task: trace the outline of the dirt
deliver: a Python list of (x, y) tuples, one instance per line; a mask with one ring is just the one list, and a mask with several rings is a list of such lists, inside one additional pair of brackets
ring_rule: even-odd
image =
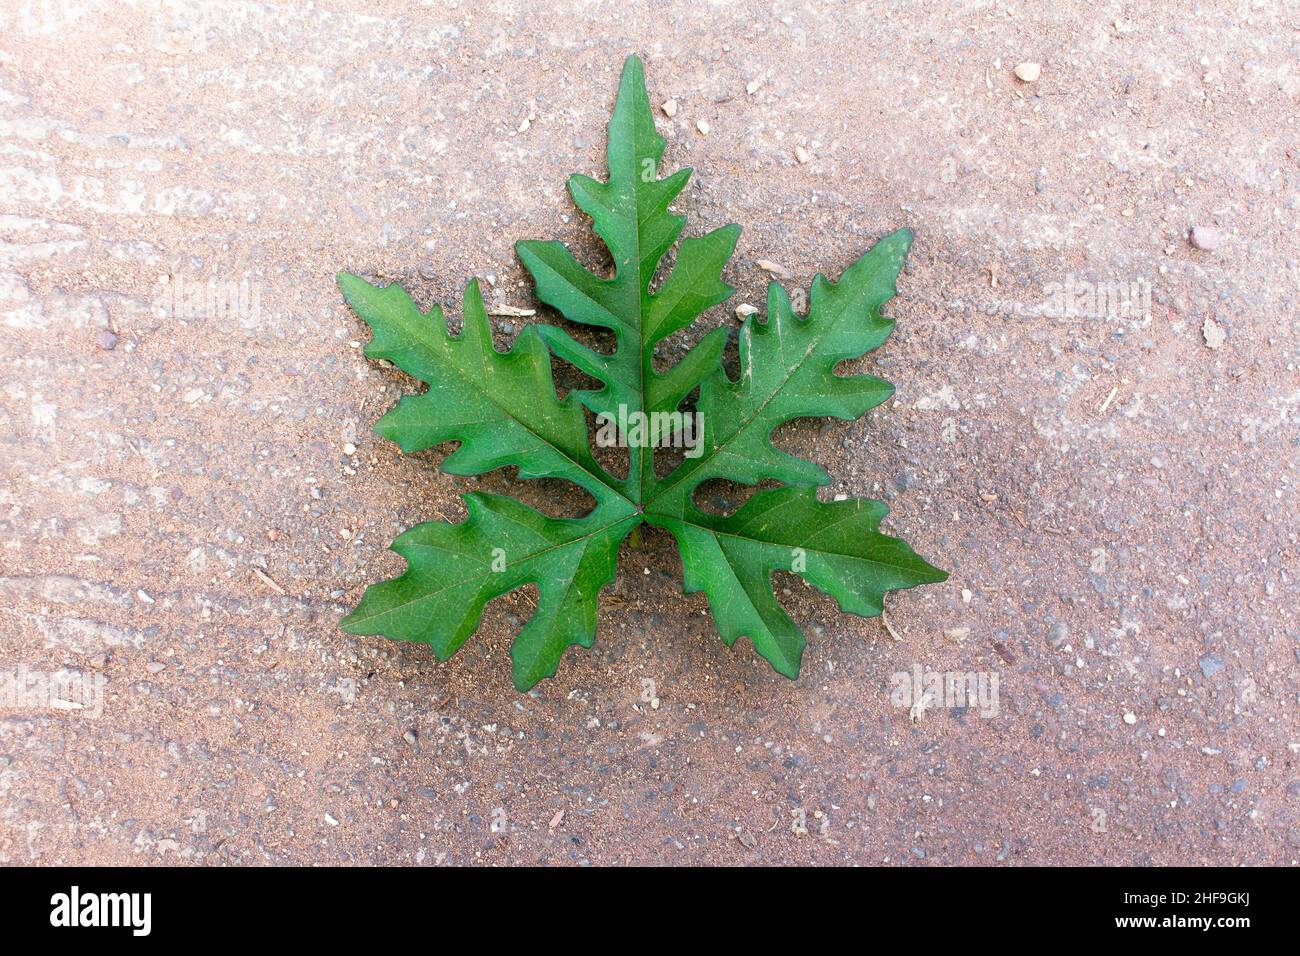
[[(1287, 5), (1102, 3), (776, 4), (450, 3), (16, 3), (0, 3), (0, 359), (0, 678), (0, 861), (7, 863), (450, 863), (1293, 864), (1300, 855), (1297, 575), (1297, 228), (1300, 217), (1300, 20)], [(556, 237), (595, 257), (598, 246), (562, 188), (572, 170), (598, 175), (618, 68), (628, 51), (642, 53), (667, 147), (665, 167), (697, 170), (681, 205), (692, 235), (734, 220), (744, 226), (720, 323), (738, 302), (762, 304), (763, 258), (790, 270), (792, 289), (841, 270), (882, 234), (909, 225), (918, 237), (891, 311), (898, 328), (866, 365), (898, 386), (895, 397), (856, 424), (804, 422), (782, 437), (835, 476), (826, 492), (884, 498), (888, 528), (953, 575), (947, 583), (891, 595), (887, 621), (849, 617), (794, 578), (779, 582), (811, 642), (797, 682), (776, 676), (746, 642), (724, 648), (700, 595), (682, 596), (676, 548), (656, 531), (623, 549), (592, 651), (571, 650), (555, 678), (520, 696), (510, 686), (509, 637), (532, 610), (525, 591), (491, 605), (479, 635), (445, 665), (421, 647), (343, 635), (335, 625), (368, 583), (401, 570), (387, 543), (411, 523), (460, 516), (462, 490), (511, 488), (509, 475), (467, 480), (439, 474), (437, 453), (404, 456), (369, 428), (415, 382), (362, 357), (366, 332), (332, 282), (339, 269), (402, 282), (420, 302), (454, 306), (469, 276), (491, 277), (489, 301), (532, 305), (513, 240)], [(909, 706), (892, 692), (913, 668), (998, 679), (997, 706)], [(101, 694), (73, 709), (35, 691), (58, 677)], [(1109, 296), (1081, 295), (1060, 315), (1061, 288), (1088, 281)], [(530, 318), (499, 319), (502, 346)]]

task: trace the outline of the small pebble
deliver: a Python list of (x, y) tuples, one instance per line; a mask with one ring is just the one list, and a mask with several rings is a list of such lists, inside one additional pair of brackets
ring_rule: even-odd
[(752, 95), (756, 93), (762, 86), (764, 82), (763, 78), (759, 77), (747, 83), (746, 88), (747, 94)]
[(1037, 81), (1041, 74), (1041, 69), (1040, 64), (1033, 62), (1024, 62), (1017, 65), (1014, 70), (1016, 77), (1022, 81), (1027, 83), (1031, 83)]
[(1209, 226), (1195, 226), (1191, 229), (1189, 238), (1192, 246), (1198, 250), (1211, 251), (1217, 249), (1220, 243), (1220, 234), (1216, 228)]
[(412, 729), (408, 729), (403, 733), (403, 738), (409, 745), (414, 746), (417, 744), (418, 738), (416, 732)]
[(661, 107), (664, 114), (670, 118), (676, 117), (678, 106), (676, 99), (670, 98), (663, 103)]
[(1134, 725), (1137, 721), (1137, 716), (1132, 712), (1126, 712), (1123, 717), (1124, 723), (1128, 725)]
[(805, 164), (811, 161), (813, 157), (811, 153), (807, 149), (802, 146), (796, 146), (794, 150), (794, 154), (797, 161), (801, 164)]
[(343, 447), (344, 454), (350, 457), (356, 454), (357, 449), (355, 445), (351, 443), (346, 443)]
[(734, 311), (737, 318), (743, 321), (746, 318), (759, 312), (759, 308), (747, 303), (743, 303), (735, 307)]
[(118, 336), (110, 330), (106, 329), (100, 331), (97, 337), (97, 344), (103, 350), (113, 350), (118, 340)]
[(1216, 350), (1222, 347), (1226, 340), (1226, 333), (1223, 328), (1212, 320), (1207, 318), (1204, 322), (1202, 328), (1203, 335), (1207, 347), (1213, 350)]
[(703, 135), (707, 135), (710, 130), (710, 125), (706, 120), (702, 119), (696, 123), (697, 130)]
[(1208, 678), (1219, 672), (1224, 666), (1220, 658), (1213, 654), (1205, 654), (1199, 660), (1199, 667), (1204, 677)]
[(156, 661), (152, 661), (146, 664), (146, 670), (152, 674), (157, 674), (164, 670), (166, 666), (164, 663)]

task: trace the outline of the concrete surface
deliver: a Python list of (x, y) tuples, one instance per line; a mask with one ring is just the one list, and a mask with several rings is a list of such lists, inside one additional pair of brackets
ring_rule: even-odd
[[(1095, 863), (1293, 864), (1300, 855), (1297, 701), (1297, 223), (1300, 212), (1300, 13), (1289, 3), (705, 3), (236, 3), (0, 1), (0, 409), (0, 671), (10, 691), (0, 713), (0, 861), (7, 863)], [(510, 483), (440, 476), (435, 452), (406, 458), (369, 428), (414, 382), (361, 356), (364, 327), (345, 307), (331, 279), (340, 268), (402, 281), (420, 301), (454, 305), (468, 276), (493, 277), (495, 301), (531, 304), (513, 240), (560, 237), (595, 258), (598, 247), (562, 190), (569, 171), (598, 172), (618, 68), (629, 51), (644, 54), (653, 102), (676, 98), (666, 165), (698, 170), (682, 205), (694, 234), (733, 220), (746, 228), (729, 276), (741, 301), (762, 301), (757, 257), (780, 261), (803, 287), (818, 269), (835, 274), (884, 232), (909, 224), (918, 236), (887, 345), (866, 364), (897, 384), (897, 397), (856, 425), (803, 423), (785, 437), (829, 467), (835, 492), (885, 497), (890, 529), (953, 574), (950, 582), (893, 596), (888, 621), (851, 619), (794, 580), (788, 604), (811, 638), (801, 680), (780, 679), (742, 642), (730, 653), (714, 635), (702, 596), (682, 597), (672, 542), (651, 532), (604, 599), (596, 650), (570, 652), (556, 678), (523, 697), (510, 688), (508, 637), (531, 608), (525, 592), (491, 606), (482, 634), (445, 666), (424, 649), (343, 635), (334, 625), (368, 583), (401, 568), (385, 546), (406, 525), (461, 514), (458, 491)], [(892, 675), (917, 667), (998, 677), (998, 709), (895, 706)], [(1110, 291), (1146, 282), (1150, 306), (1053, 314), (1053, 292), (1085, 280)], [(1022, 61), (1042, 64), (1034, 83), (1012, 74)], [(503, 345), (521, 320), (500, 320)]]

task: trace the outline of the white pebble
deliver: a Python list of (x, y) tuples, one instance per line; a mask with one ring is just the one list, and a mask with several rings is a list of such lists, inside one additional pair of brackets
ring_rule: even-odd
[(700, 119), (696, 124), (697, 130), (703, 135), (707, 135), (710, 130), (710, 125), (705, 119)]
[(1218, 230), (1211, 226), (1198, 226), (1192, 228), (1189, 235), (1190, 241), (1194, 248), (1204, 251), (1213, 251), (1219, 246), (1220, 238)]
[(1014, 70), (1015, 75), (1023, 82), (1030, 83), (1037, 81), (1041, 74), (1041, 69), (1040, 64), (1033, 62), (1024, 62), (1017, 65)]
[(1203, 323), (1202, 332), (1206, 346), (1211, 349), (1220, 349), (1226, 341), (1226, 334), (1225, 330), (1210, 318), (1206, 318)]

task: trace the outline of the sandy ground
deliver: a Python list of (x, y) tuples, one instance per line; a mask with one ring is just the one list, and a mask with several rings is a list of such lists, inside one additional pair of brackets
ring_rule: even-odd
[[(3, 863), (540, 863), (1291, 864), (1300, 856), (1297, 574), (1297, 226), (1300, 208), (1300, 10), (1288, 3), (834, 3), (368, 3), (0, 2), (0, 480), (0, 856)], [(510, 487), (506, 475), (466, 481), (437, 473), (438, 453), (405, 457), (369, 427), (414, 382), (361, 356), (365, 333), (331, 279), (340, 268), (402, 282), (420, 301), (453, 304), (471, 274), (495, 281), (489, 299), (526, 307), (531, 290), (511, 251), (515, 238), (564, 238), (590, 257), (598, 248), (562, 188), (569, 171), (598, 173), (619, 64), (631, 51), (645, 56), (652, 102), (676, 98), (665, 165), (698, 170), (682, 203), (692, 235), (734, 220), (746, 229), (728, 276), (740, 301), (761, 302), (760, 257), (781, 262), (804, 288), (816, 270), (836, 274), (883, 233), (907, 224), (917, 233), (888, 344), (867, 363), (898, 386), (896, 397), (857, 424), (803, 422), (782, 439), (828, 466), (835, 492), (886, 498), (890, 529), (953, 574), (950, 582), (892, 596), (889, 621), (852, 619), (794, 579), (786, 599), (811, 639), (802, 678), (786, 682), (742, 643), (729, 652), (715, 636), (702, 596), (682, 597), (672, 540), (650, 532), (604, 597), (597, 648), (569, 652), (556, 678), (521, 696), (510, 687), (508, 643), (530, 606), (525, 592), (491, 605), (482, 633), (447, 665), (423, 648), (343, 635), (335, 624), (370, 582), (400, 570), (388, 541), (413, 522), (460, 515), (461, 490)], [(917, 668), (998, 678), (997, 713), (944, 705), (915, 716), (890, 700), (892, 674)], [(1108, 295), (1063, 315), (1053, 292), (1086, 281)], [(60, 707), (39, 691), (61, 678), (87, 707)], [(1026, 60), (1042, 64), (1032, 84), (1012, 74)], [(522, 320), (499, 320), (503, 346)], [(1189, 228), (1218, 231), (1196, 249)]]

